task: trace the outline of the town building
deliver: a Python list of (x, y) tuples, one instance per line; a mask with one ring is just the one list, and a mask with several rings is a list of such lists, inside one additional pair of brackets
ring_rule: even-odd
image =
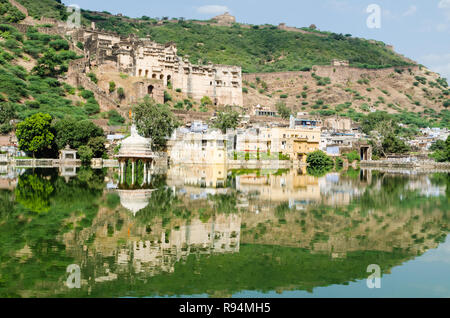
[(225, 164), (227, 160), (227, 153), (226, 144), (227, 136), (218, 130), (213, 130), (206, 132), (192, 132), (185, 129), (177, 129), (169, 140), (168, 145), (170, 161), (174, 164)]

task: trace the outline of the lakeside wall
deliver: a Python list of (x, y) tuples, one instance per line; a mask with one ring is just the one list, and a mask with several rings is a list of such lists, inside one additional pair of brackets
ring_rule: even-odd
[(442, 163), (435, 162), (430, 160), (416, 161), (405, 159), (386, 159), (388, 160), (368, 161), (360, 161), (360, 168), (375, 168), (404, 169), (418, 171), (416, 170), (427, 171), (439, 171), (450, 172), (450, 162)]

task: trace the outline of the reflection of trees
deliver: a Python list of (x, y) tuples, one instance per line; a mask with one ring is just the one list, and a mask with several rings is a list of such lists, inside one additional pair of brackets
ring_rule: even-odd
[(3, 213), (0, 207), (0, 263), (0, 297), (9, 296), (15, 296), (25, 289), (31, 290), (37, 295), (48, 293), (53, 294), (55, 288), (61, 288), (61, 274), (65, 273), (66, 267), (75, 261), (66, 254), (65, 245), (61, 243), (60, 236), (69, 231), (74, 229), (78, 231), (84, 227), (90, 226), (98, 211), (99, 200), (103, 191), (99, 186), (103, 178), (103, 171), (85, 172), (81, 179), (73, 179), (67, 183), (52, 170), (37, 170), (32, 174), (26, 174), (20, 177), (15, 193), (18, 204), (13, 203), (12, 198), (13, 193), (0, 195), (0, 205), (9, 209), (9, 213)]
[(17, 202), (21, 204), (28, 209), (34, 212), (40, 213), (49, 211), (50, 205), (50, 197), (54, 190), (54, 188), (50, 180), (44, 178), (39, 175), (25, 175), (19, 177), (19, 179), (16, 190), (15, 190)]
[(316, 177), (322, 177), (326, 175), (328, 173), (333, 170), (333, 167), (327, 166), (309, 167), (308, 165), (307, 170), (308, 175), (310, 175)]

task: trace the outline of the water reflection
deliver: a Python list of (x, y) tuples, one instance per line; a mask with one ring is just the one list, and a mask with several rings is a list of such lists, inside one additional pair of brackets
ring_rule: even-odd
[[(450, 174), (411, 174), (352, 169), (313, 177), (305, 170), (230, 170), (223, 166), (174, 166), (164, 175), (153, 175), (149, 185), (134, 187), (119, 186), (118, 170), (95, 170), (80, 168), (74, 178), (56, 170), (7, 171), (1, 175), (0, 207), (0, 296), (80, 296), (84, 297), (194, 295), (228, 296), (248, 290), (263, 292), (297, 290), (313, 291), (318, 287), (341, 285), (367, 277), (366, 269), (369, 264), (379, 264), (385, 276), (395, 267), (438, 247), (448, 236), (450, 188)], [(65, 286), (66, 266), (77, 263), (82, 269), (82, 289), (70, 289)]]

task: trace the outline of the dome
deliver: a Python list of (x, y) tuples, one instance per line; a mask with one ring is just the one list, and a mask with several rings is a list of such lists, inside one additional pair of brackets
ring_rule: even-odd
[(134, 124), (131, 129), (131, 136), (127, 138), (122, 141), (121, 146), (118, 157), (133, 158), (153, 158), (154, 154), (151, 148), (151, 140), (143, 137), (139, 135), (137, 129)]

